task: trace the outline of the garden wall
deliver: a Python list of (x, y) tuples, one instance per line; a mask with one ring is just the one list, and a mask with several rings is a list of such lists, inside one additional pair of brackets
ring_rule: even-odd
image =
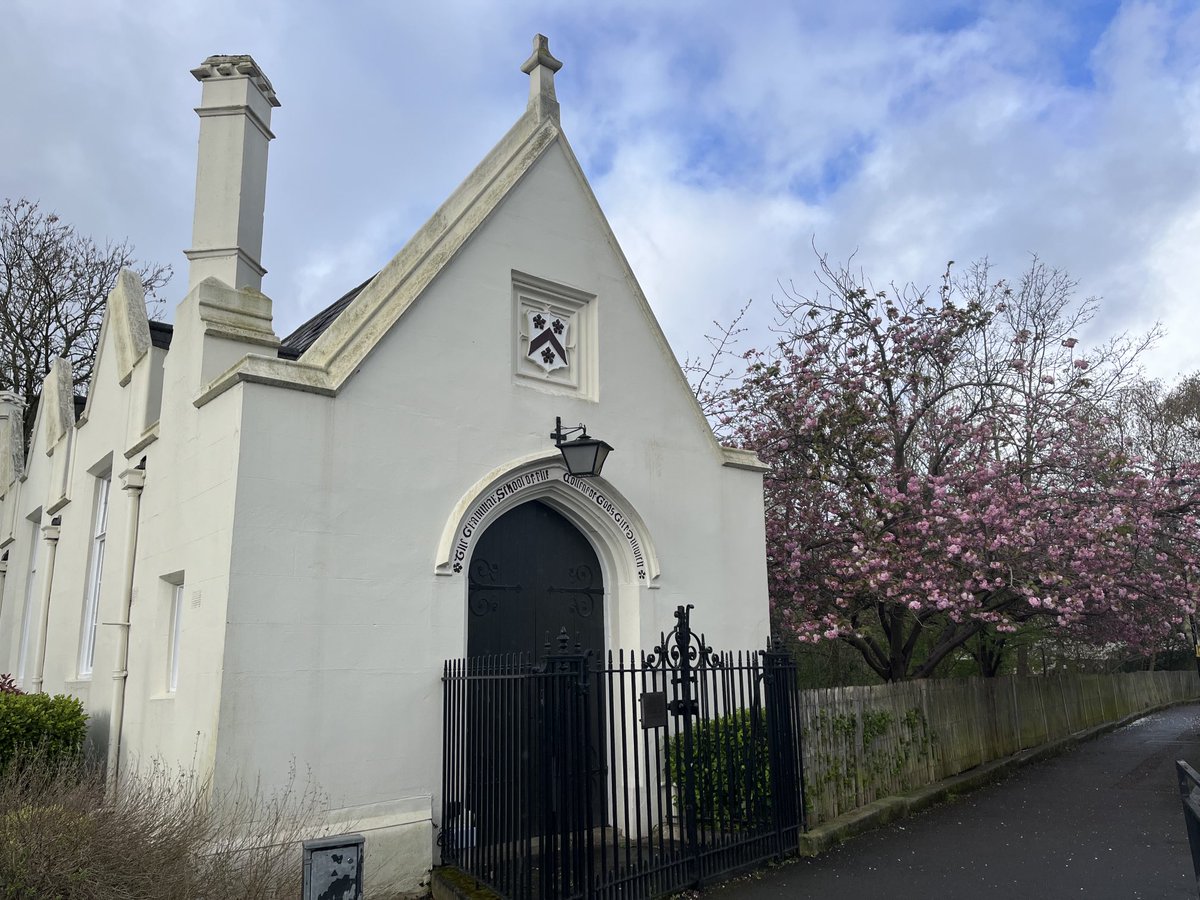
[(1200, 680), (1192, 670), (1093, 675), (953, 680), (925, 680), (875, 686), (808, 690), (802, 692), (801, 709), (806, 799), (810, 827), (889, 795), (900, 794), (1011, 754), (1065, 737), (1073, 733), (1165, 704), (1200, 697)]

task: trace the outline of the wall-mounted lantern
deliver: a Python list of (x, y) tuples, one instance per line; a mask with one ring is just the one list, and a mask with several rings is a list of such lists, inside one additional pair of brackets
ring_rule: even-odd
[[(590, 437), (582, 423), (578, 427), (563, 429), (560, 417), (556, 417), (556, 429), (550, 435), (562, 455), (568, 471), (572, 475), (578, 477), (590, 477), (599, 476), (607, 456), (613, 449), (607, 442)], [(564, 440), (568, 436), (577, 433), (581, 435), (573, 440)]]

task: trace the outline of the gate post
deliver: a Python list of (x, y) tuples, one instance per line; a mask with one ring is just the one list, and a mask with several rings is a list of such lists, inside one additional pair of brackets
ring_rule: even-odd
[(569, 649), (570, 637), (563, 626), (556, 639), (556, 647), (552, 653), (548, 645), (542, 672), (540, 767), (547, 780), (542, 802), (541, 871), (541, 896), (547, 898), (571, 896), (592, 896), (592, 797), (588, 747), (589, 697), (588, 659), (577, 643), (573, 651)]
[[(674, 680), (678, 690), (677, 697), (669, 706), (670, 712), (677, 717), (682, 717), (684, 793), (682, 804), (686, 846), (691, 852), (694, 882), (698, 882), (702, 874), (700, 864), (700, 846), (697, 813), (693, 719), (699, 712), (699, 704), (694, 694), (695, 678), (692, 664), (699, 654), (692, 644), (692, 632), (690, 626), (690, 610), (694, 608), (692, 604), (678, 606), (674, 614), (677, 624), (672, 634), (676, 646), (668, 649), (664, 640), (663, 648), (677, 664)], [(704, 649), (701, 643), (700, 653)]]
[(794, 707), (796, 697), (795, 668), (789, 653), (768, 638), (767, 650), (763, 653), (770, 780), (771, 803), (780, 854), (797, 848), (798, 830), (804, 826), (803, 794), (803, 760), (800, 736), (795, 726)]

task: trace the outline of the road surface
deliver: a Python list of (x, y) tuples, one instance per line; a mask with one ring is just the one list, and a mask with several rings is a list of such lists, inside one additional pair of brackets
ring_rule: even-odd
[(892, 900), (938, 900), (942, 898), (1143, 898), (1157, 900), (1198, 897), (1176, 783), (1174, 760), (1183, 759), (1200, 769), (1200, 703), (1156, 712), (1057, 757), (1021, 769), (1007, 779), (852, 840), (814, 859), (796, 860), (702, 891), (703, 899), (790, 900), (856, 898)]

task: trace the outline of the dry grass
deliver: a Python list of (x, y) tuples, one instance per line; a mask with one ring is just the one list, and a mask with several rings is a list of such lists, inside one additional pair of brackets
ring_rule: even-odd
[(84, 761), (52, 762), (35, 758), (0, 774), (0, 900), (234, 900), (253, 900), (299, 896), (301, 872), (300, 840), (316, 834), (324, 799), (309, 785), (298, 787), (294, 771), (286, 789), (270, 796), (257, 789), (218, 791), (186, 774), (174, 774), (159, 764), (125, 779), (114, 797), (106, 799), (103, 772)]

